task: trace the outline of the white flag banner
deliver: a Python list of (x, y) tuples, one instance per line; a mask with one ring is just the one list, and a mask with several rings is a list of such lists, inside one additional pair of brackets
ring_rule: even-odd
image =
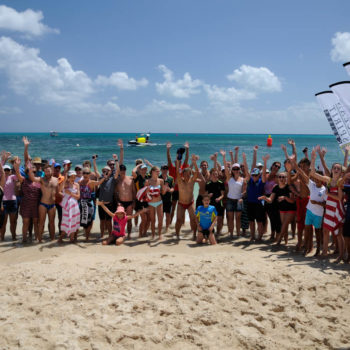
[(350, 115), (344, 107), (337, 96), (331, 91), (323, 91), (315, 95), (328, 121), (333, 132), (340, 147), (343, 148), (350, 143)]
[(336, 83), (329, 86), (332, 91), (339, 99), (350, 116), (350, 81), (342, 81)]
[(344, 67), (347, 71), (350, 76), (350, 62), (345, 63), (343, 65)]

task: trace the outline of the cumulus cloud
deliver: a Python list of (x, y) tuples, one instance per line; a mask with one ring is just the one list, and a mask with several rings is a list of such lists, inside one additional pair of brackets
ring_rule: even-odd
[(235, 69), (232, 74), (228, 75), (227, 77), (230, 81), (234, 81), (241, 85), (246, 89), (251, 89), (255, 91), (264, 92), (278, 92), (282, 90), (280, 81), (277, 76), (266, 67), (254, 67), (247, 65), (242, 65), (239, 69)]
[(0, 37), (0, 67), (8, 77), (10, 88), (20, 95), (25, 95), (38, 102), (62, 104), (67, 104), (75, 102), (79, 102), (93, 93), (93, 85), (91, 80), (83, 71), (74, 71), (67, 59), (62, 58), (57, 61), (57, 66), (50, 66), (44, 60), (39, 57), (39, 50), (21, 45), (9, 38), (5, 37)]
[(156, 83), (156, 88), (158, 93), (162, 95), (167, 95), (178, 98), (188, 98), (193, 95), (200, 93), (199, 87), (203, 84), (200, 80), (193, 80), (190, 74), (186, 72), (183, 78), (184, 79), (174, 80), (173, 72), (164, 65), (159, 65), (158, 67), (161, 72), (163, 72), (164, 82), (162, 83)]
[(42, 23), (44, 17), (42, 11), (35, 11), (28, 9), (22, 12), (18, 12), (14, 9), (4, 5), (0, 5), (0, 29), (12, 31), (21, 33), (29, 37), (38, 37), (43, 35), (47, 33), (59, 33), (59, 29), (53, 29)]
[(145, 86), (149, 83), (145, 78), (138, 81), (128, 76), (127, 73), (119, 72), (113, 73), (109, 78), (100, 76), (95, 80), (91, 79), (84, 71), (74, 69), (66, 58), (59, 58), (55, 66), (47, 64), (39, 55), (40, 53), (38, 49), (23, 46), (12, 39), (7, 37), (0, 37), (0, 70), (4, 72), (8, 79), (9, 86), (16, 94), (25, 96), (33, 102), (41, 104), (51, 104), (63, 107), (67, 110), (73, 112), (96, 113), (113, 113), (122, 112), (121, 108), (113, 101), (117, 99), (115, 96), (105, 103), (95, 103), (91, 101), (95, 98), (98, 98), (98, 93), (101, 86), (114, 86), (119, 89), (130, 90), (134, 90), (141, 86)]
[(224, 87), (219, 87), (215, 85), (211, 85), (205, 84), (204, 89), (209, 99), (213, 103), (222, 103), (237, 104), (243, 100), (251, 100), (256, 98), (256, 94), (252, 92), (231, 87), (228, 88)]
[(140, 80), (136, 80), (133, 78), (129, 77), (127, 73), (123, 72), (114, 72), (108, 77), (100, 75), (98, 76), (96, 80), (96, 84), (103, 86), (110, 86), (115, 87), (120, 90), (135, 90), (139, 88), (140, 87), (144, 87), (148, 85), (148, 80), (144, 78)]
[(330, 54), (331, 54), (331, 58), (334, 62), (345, 61), (350, 61), (350, 33), (348, 32), (337, 32), (332, 39), (332, 45), (333, 47)]

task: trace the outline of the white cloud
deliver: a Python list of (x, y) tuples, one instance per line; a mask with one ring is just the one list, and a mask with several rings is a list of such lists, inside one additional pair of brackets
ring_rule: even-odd
[(96, 80), (96, 84), (103, 86), (112, 86), (117, 88), (120, 90), (135, 90), (140, 87), (144, 87), (148, 85), (148, 80), (144, 78), (138, 81), (133, 78), (129, 77), (127, 73), (123, 72), (114, 72), (108, 77), (100, 75), (98, 76)]
[(163, 95), (163, 94), (171, 96), (178, 98), (188, 98), (193, 95), (200, 93), (199, 87), (203, 84), (200, 80), (193, 80), (189, 73), (185, 73), (183, 79), (174, 80), (173, 72), (164, 65), (158, 65), (159, 70), (163, 72), (163, 76), (165, 81), (162, 83), (156, 83), (156, 88), (159, 94)]
[(53, 103), (62, 105), (81, 101), (90, 95), (94, 92), (92, 81), (83, 71), (74, 71), (67, 59), (63, 58), (59, 59), (55, 67), (48, 65), (44, 60), (39, 57), (39, 50), (23, 46), (11, 39), (6, 37), (0, 37), (0, 68), (8, 75), (10, 88), (20, 95), (25, 95), (37, 102), (46, 103)]
[(35, 11), (28, 9), (22, 12), (18, 12), (14, 9), (4, 5), (0, 5), (0, 29), (18, 32), (22, 33), (30, 37), (36, 37), (41, 36), (47, 33), (59, 33), (59, 30), (51, 28), (41, 22), (44, 17), (41, 11)]
[(333, 47), (330, 54), (331, 54), (331, 58), (334, 62), (345, 61), (350, 61), (350, 33), (348, 32), (337, 32), (332, 39), (332, 43)]
[(240, 84), (246, 89), (253, 89), (254, 91), (265, 92), (278, 92), (282, 90), (280, 81), (277, 76), (266, 67), (254, 67), (246, 65), (242, 65), (239, 69), (235, 69), (232, 74), (228, 75), (227, 77), (230, 81), (234, 81)]
[(242, 100), (251, 100), (256, 98), (255, 93), (244, 90), (240, 90), (233, 87), (227, 88), (223, 87), (219, 87), (215, 85), (212, 86), (205, 83), (204, 88), (206, 92), (209, 99), (212, 103), (221, 103), (238, 104)]
[(7, 37), (0, 37), (0, 69), (7, 75), (9, 87), (17, 94), (25, 96), (30, 100), (39, 104), (50, 104), (62, 107), (71, 112), (78, 113), (107, 113), (111, 114), (123, 112), (119, 106), (114, 102), (118, 97), (112, 96), (109, 101), (102, 103), (98, 103), (92, 102), (94, 98), (99, 98), (98, 94), (100, 86), (109, 85), (118, 86), (119, 89), (133, 90), (140, 86), (145, 86), (148, 82), (144, 79), (137, 81), (133, 78), (129, 78), (126, 73), (114, 73), (108, 78), (104, 77), (107, 81), (101, 83), (102, 75), (94, 81), (85, 72), (74, 69), (66, 58), (61, 58), (57, 60), (57, 65), (53, 66), (46, 63), (39, 55), (39, 50), (34, 48), (26, 47)]
[(191, 107), (187, 104), (175, 104), (167, 102), (163, 100), (158, 100), (154, 99), (151, 104), (145, 108), (149, 111), (159, 112), (168, 111), (191, 111)]

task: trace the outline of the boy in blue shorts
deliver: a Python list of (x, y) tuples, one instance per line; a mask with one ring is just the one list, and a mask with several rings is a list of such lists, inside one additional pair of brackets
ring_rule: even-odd
[(216, 241), (214, 234), (214, 226), (217, 219), (217, 212), (215, 207), (210, 205), (210, 199), (209, 195), (204, 194), (202, 199), (203, 205), (199, 206), (196, 210), (197, 225), (198, 231), (197, 238), (196, 240), (198, 244), (202, 243), (206, 243), (209, 241), (210, 244), (215, 245)]

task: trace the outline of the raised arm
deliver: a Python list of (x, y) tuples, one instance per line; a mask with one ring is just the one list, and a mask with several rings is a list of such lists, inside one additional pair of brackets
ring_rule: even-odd
[(328, 183), (330, 179), (331, 178), (327, 176), (323, 176), (321, 175), (316, 173), (315, 167), (316, 155), (316, 150), (314, 147), (311, 154), (311, 163), (310, 167), (311, 171), (310, 172), (310, 176), (312, 176), (316, 179), (320, 180), (320, 181)]
[(256, 169), (257, 159), (257, 155), (258, 147), (256, 144), (253, 149), (253, 159), (251, 168), (251, 172), (255, 167)]
[(234, 154), (234, 162), (232, 163), (238, 163), (239, 149), (239, 148), (237, 145), (234, 149), (235, 153)]
[(189, 142), (186, 141), (184, 145), (184, 146), (186, 150), (185, 155), (185, 159), (183, 164), (188, 164), (189, 158)]
[(167, 157), (168, 167), (170, 168), (172, 166), (172, 162), (170, 152), (170, 148), (171, 150), (172, 144), (169, 142), (168, 141), (166, 145), (167, 151)]
[(148, 166), (152, 168), (153, 166), (153, 164), (146, 159), (144, 159), (144, 161)]
[(343, 162), (344, 167), (346, 167), (347, 169), (348, 165), (348, 159), (350, 147), (349, 145), (347, 145), (344, 150), (344, 164)]
[(138, 171), (143, 163), (141, 163), (139, 164), (133, 168), (132, 173), (133, 180), (134, 179), (136, 179), (138, 175), (137, 174)]
[(229, 152), (231, 161), (231, 165), (232, 164), (236, 163), (234, 161), (233, 151), (231, 150)]
[(29, 162), (30, 157), (29, 156), (28, 149), (30, 142), (26, 136), (23, 136), (22, 140), (24, 145), (24, 163), (26, 164), (28, 160)]
[(115, 162), (115, 172), (114, 177), (117, 181), (120, 171), (120, 162), (119, 164), (118, 159), (116, 159)]
[(14, 162), (13, 167), (15, 171), (17, 178), (21, 183), (24, 181), (24, 177), (21, 175), (20, 170), (20, 164), (21, 162), (19, 158), (17, 157)]
[(224, 150), (220, 150), (220, 154), (222, 155), (224, 167), (225, 167), (225, 174), (226, 180), (227, 182), (230, 178), (230, 173), (227, 165), (226, 156), (226, 152)]
[(96, 160), (97, 155), (96, 154), (92, 156), (93, 164), (93, 168), (97, 178), (99, 178), (101, 175), (98, 170)]
[(300, 168), (296, 162), (294, 155), (293, 155), (289, 158), (292, 166), (300, 176), (302, 181), (306, 184), (310, 183), (309, 182), (309, 178), (307, 174)]
[(10, 157), (11, 155), (11, 153), (4, 150), (2, 151), (1, 152), (1, 161), (2, 165), (4, 165)]
[(288, 141), (288, 145), (289, 143), (292, 147), (292, 153), (295, 157), (296, 162), (297, 160), (297, 153), (295, 141), (293, 139), (289, 139)]
[(286, 146), (283, 144), (281, 144), (281, 148), (284, 153), (285, 157), (286, 160), (287, 158), (288, 160), (289, 156), (287, 152)]
[(319, 155), (321, 162), (322, 166), (324, 170), (325, 175), (329, 177), (331, 176), (331, 173), (325, 161), (325, 154), (327, 153), (327, 149), (323, 147), (321, 151), (321, 149), (319, 145), (317, 145), (315, 149), (316, 151)]
[(26, 166), (28, 170), (28, 177), (30, 181), (34, 182), (41, 183), (41, 177), (35, 177), (32, 169), (32, 165), (30, 161), (29, 160), (26, 164)]
[(266, 176), (267, 162), (270, 158), (270, 155), (268, 154), (264, 157), (262, 157), (264, 164), (263, 163), (262, 178), (262, 182), (265, 183), (266, 183), (266, 178), (267, 178)]
[(120, 164), (125, 164), (123, 163), (124, 159), (124, 148), (123, 141), (122, 139), (118, 139), (118, 142), (117, 143), (120, 149), (119, 158)]

